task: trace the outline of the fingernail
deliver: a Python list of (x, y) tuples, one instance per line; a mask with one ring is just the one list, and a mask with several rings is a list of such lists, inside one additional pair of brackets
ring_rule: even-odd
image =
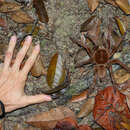
[(47, 101), (51, 101), (52, 99), (50, 96), (46, 95), (46, 99)]
[(13, 35), (11, 38), (12, 41), (15, 42), (17, 38), (16, 35)]
[(25, 40), (27, 40), (29, 42), (32, 40), (32, 36), (27, 36)]

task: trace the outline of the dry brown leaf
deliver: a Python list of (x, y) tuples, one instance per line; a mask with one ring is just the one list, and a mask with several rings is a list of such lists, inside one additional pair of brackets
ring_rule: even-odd
[(128, 20), (126, 16), (124, 16), (120, 18), (117, 16), (115, 18), (116, 21), (120, 31), (123, 36), (127, 30), (128, 26)]
[[(32, 76), (37, 77), (42, 76), (40, 75), (45, 75), (46, 74), (46, 70), (45, 70), (42, 58), (43, 57), (39, 54), (36, 59), (33, 66), (32, 65), (31, 72)], [(27, 57), (30, 57), (32, 53), (34, 48), (34, 44), (33, 43), (29, 46), (31, 47), (28, 49), (26, 56), (27, 54)], [(20, 44), (23, 45), (24, 41)]]
[(94, 12), (96, 8), (97, 8), (99, 4), (99, 0), (87, 0), (89, 9), (92, 11), (90, 12)]
[(121, 69), (117, 70), (115, 73), (114, 71), (114, 76), (116, 83), (121, 84), (125, 82), (130, 79), (130, 73), (129, 73), (123, 69)]
[(116, 0), (116, 4), (127, 14), (130, 14), (130, 4), (129, 6), (128, 0)]
[(18, 10), (24, 6), (22, 6), (14, 2), (1, 2), (0, 5), (0, 13), (5, 13), (12, 12)]
[(37, 77), (41, 76), (42, 75), (46, 75), (46, 71), (43, 64), (41, 55), (38, 55), (36, 60), (32, 68), (31, 67), (31, 72), (32, 76)]
[(73, 97), (71, 99), (70, 102), (78, 102), (83, 100), (87, 98), (88, 94), (88, 90), (86, 90), (84, 91), (78, 95), (71, 96)]
[(95, 16), (92, 16), (84, 22), (81, 26), (80, 32), (87, 34), (87, 37), (92, 40), (95, 44), (97, 44), (99, 39), (100, 29), (101, 20)]
[(34, 21), (32, 17), (27, 14), (28, 13), (22, 10), (18, 10), (10, 13), (9, 14), (10, 18), (16, 22), (18, 23), (25, 24), (33, 23), (33, 21)]
[(86, 103), (82, 105), (84, 106), (82, 106), (80, 111), (77, 116), (79, 118), (86, 116), (88, 116), (89, 113), (92, 112), (94, 105), (95, 101), (95, 97), (91, 97), (93, 98), (89, 98), (86, 102)]
[(47, 12), (44, 4), (43, 0), (33, 0), (33, 5), (36, 10), (36, 12), (39, 18), (40, 22), (47, 23), (48, 23), (49, 20)]
[(43, 112), (36, 115), (30, 118), (26, 121), (27, 123), (38, 128), (51, 129), (55, 127), (57, 122), (58, 121), (64, 119), (66, 117), (73, 117), (71, 118), (75, 119), (75, 115), (70, 109), (66, 107), (60, 106), (61, 107), (54, 108), (47, 112)]

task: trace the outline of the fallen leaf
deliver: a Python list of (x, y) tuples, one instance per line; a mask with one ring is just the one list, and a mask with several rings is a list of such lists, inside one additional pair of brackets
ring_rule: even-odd
[(41, 76), (42, 75), (46, 75), (46, 71), (44, 67), (43, 62), (41, 55), (38, 55), (36, 60), (35, 61), (34, 65), (32, 66), (31, 71), (32, 76), (37, 77)]
[(120, 39), (121, 38), (113, 28), (111, 25), (112, 23), (107, 26), (109, 27), (106, 27), (103, 34), (104, 34), (102, 38), (102, 41), (103, 45), (111, 51), (112, 51), (112, 48), (113, 50), (119, 41)]
[(83, 100), (87, 98), (88, 96), (88, 90), (86, 90), (84, 91), (78, 95), (71, 96), (73, 97), (71, 99), (70, 102), (78, 102)]
[(96, 45), (97, 43), (97, 42), (99, 39), (100, 28), (101, 20), (99, 19), (95, 16), (91, 16), (89, 19), (84, 22), (81, 26), (80, 32), (81, 32), (87, 35), (87, 38), (91, 39)]
[(128, 22), (126, 17), (125, 16), (121, 18), (120, 19), (117, 15), (115, 18), (116, 21), (120, 31), (123, 36), (127, 30), (128, 26)]
[(95, 97), (92, 97), (88, 99), (85, 104), (82, 105), (80, 109), (81, 109), (77, 116), (79, 118), (86, 116), (88, 116), (89, 113), (93, 111), (95, 101)]
[(36, 10), (36, 12), (40, 21), (40, 22), (47, 23), (48, 23), (49, 20), (47, 12), (44, 4), (43, 0), (33, 0), (33, 5)]
[(130, 4), (129, 6), (128, 0), (116, 0), (116, 4), (127, 14), (130, 14)]
[(99, 0), (87, 0), (89, 9), (92, 11), (90, 12), (94, 12), (97, 7), (99, 4)]
[(52, 88), (54, 88), (58, 86), (64, 82), (66, 75), (66, 71), (64, 67), (63, 60), (61, 56), (61, 54), (60, 56), (57, 52), (51, 59), (47, 72), (47, 78), (46, 79), (49, 87), (50, 86)]
[(93, 130), (87, 125), (79, 125), (78, 127), (78, 124), (75, 118), (74, 120), (72, 117), (68, 117), (64, 118), (64, 119), (57, 122), (56, 127), (52, 130), (74, 130), (72, 129), (77, 130)]
[(78, 129), (78, 125), (76, 120), (71, 117), (67, 117), (63, 119), (59, 121), (58, 121), (54, 129), (52, 130), (69, 130), (76, 129), (74, 130)]
[(126, 70), (122, 69), (120, 69), (114, 72), (114, 78), (116, 82), (116, 83), (121, 84), (125, 82), (130, 79), (130, 72), (129, 74)]
[(28, 13), (22, 10), (19, 10), (9, 13), (9, 17), (17, 23), (26, 24), (33, 23), (33, 21), (34, 21), (32, 17), (27, 14)]
[(7, 25), (4, 19), (0, 18), (0, 26), (3, 27), (7, 26)]
[(57, 121), (64, 119), (66, 117), (73, 117), (71, 118), (75, 119), (75, 115), (70, 109), (66, 107), (60, 106), (61, 107), (54, 108), (47, 112), (43, 112), (36, 115), (28, 119), (26, 122), (31, 125), (38, 128), (51, 129), (53, 129), (56, 125)]
[[(35, 77), (38, 77), (42, 75), (46, 75), (46, 71), (44, 67), (43, 61), (41, 55), (39, 54), (36, 59), (33, 66), (32, 65), (31, 71), (31, 75)], [(28, 58), (30, 57), (32, 53), (34, 48), (34, 45), (33, 42), (27, 52), (27, 54), (26, 54)], [(24, 41), (20, 44), (23, 45)]]
[(112, 115), (116, 112), (117, 112), (125, 116), (126, 116), (126, 118), (130, 119), (130, 112), (128, 107), (126, 103), (126, 100), (125, 95), (121, 94), (118, 90), (113, 88), (113, 87), (110, 86), (108, 87), (103, 90), (99, 92), (95, 98), (95, 103), (93, 111), (93, 115), (96, 122), (101, 125), (104, 129), (111, 130), (115, 130), (114, 121), (115, 123), (114, 117)]
[(7, 2), (3, 1), (5, 2), (0, 2), (0, 13), (6, 13), (15, 11), (20, 9), (24, 6), (22, 6), (14, 2)]

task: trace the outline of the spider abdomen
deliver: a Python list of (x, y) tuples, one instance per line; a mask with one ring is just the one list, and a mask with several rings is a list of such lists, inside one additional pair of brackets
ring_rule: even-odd
[(104, 49), (99, 49), (95, 52), (94, 57), (94, 59), (97, 64), (103, 64), (107, 63), (109, 56), (108, 58), (108, 54), (106, 50)]

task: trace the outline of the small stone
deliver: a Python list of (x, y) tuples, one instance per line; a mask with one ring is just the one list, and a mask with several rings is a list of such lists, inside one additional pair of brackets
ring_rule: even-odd
[(114, 73), (114, 77), (116, 81), (116, 83), (121, 84), (125, 82), (130, 79), (130, 74), (126, 71), (124, 69), (120, 69), (118, 70)]
[(115, 53), (113, 57), (115, 59), (117, 59), (121, 57), (121, 53)]

